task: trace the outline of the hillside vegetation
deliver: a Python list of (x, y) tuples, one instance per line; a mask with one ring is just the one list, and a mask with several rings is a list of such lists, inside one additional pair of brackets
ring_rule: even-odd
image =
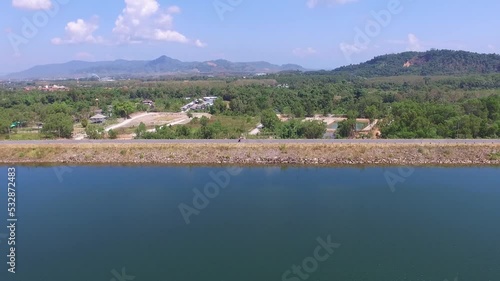
[(352, 65), (339, 68), (333, 71), (333, 73), (342, 73), (356, 76), (369, 77), (412, 75), (426, 76), (447, 75), (491, 74), (500, 72), (500, 55), (492, 54), (481, 54), (463, 51), (441, 50), (432, 50), (425, 52), (408, 52), (397, 54), (390, 54), (376, 57), (369, 61), (356, 65)]

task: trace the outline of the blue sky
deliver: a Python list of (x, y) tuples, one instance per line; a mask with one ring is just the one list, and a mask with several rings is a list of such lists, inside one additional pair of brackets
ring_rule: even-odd
[(150, 60), (163, 55), (186, 61), (204, 61), (222, 58), (234, 61), (267, 61), (278, 64), (295, 63), (311, 69), (331, 69), (340, 66), (365, 61), (377, 55), (413, 50), (444, 49), (459, 49), (484, 53), (498, 53), (500, 49), (500, 38), (497, 33), (500, 26), (500, 2), (491, 0), (478, 1), (384, 0), (277, 0), (273, 1), (255, 0), (210, 0), (206, 1), (144, 0), (8, 0), (0, 2), (0, 10), (5, 12), (0, 19), (3, 35), (0, 40), (0, 74), (23, 70), (35, 65), (80, 60), (92, 61), (124, 59)]

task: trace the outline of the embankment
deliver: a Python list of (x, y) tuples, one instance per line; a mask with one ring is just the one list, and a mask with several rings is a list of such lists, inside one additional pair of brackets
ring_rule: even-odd
[(0, 145), (0, 163), (7, 164), (63, 164), (67, 165), (104, 164), (118, 165), (123, 164), (161, 164), (165, 165), (184, 164), (212, 165), (217, 164), (250, 165), (340, 165), (346, 166), (355, 165), (406, 165), (421, 166), (426, 165), (439, 166), (486, 165), (495, 166), (500, 165), (500, 145), (494, 144), (365, 144), (249, 144), (242, 143), (232, 144), (126, 144), (94, 143), (92, 144), (39, 144), (35, 145), (5, 144)]

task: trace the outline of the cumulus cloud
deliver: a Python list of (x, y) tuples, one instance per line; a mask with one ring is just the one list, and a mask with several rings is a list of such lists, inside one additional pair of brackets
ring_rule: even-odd
[(349, 3), (355, 2), (358, 0), (307, 0), (306, 4), (307, 6), (308, 7), (312, 9), (320, 5), (325, 5), (330, 6), (337, 5), (341, 5)]
[(296, 56), (301, 57), (305, 57), (317, 54), (317, 50), (311, 47), (307, 47), (309, 48), (297, 48), (293, 50), (293, 54)]
[(80, 19), (73, 22), (69, 22), (65, 27), (66, 35), (63, 39), (58, 37), (52, 39), (52, 43), (56, 45), (68, 44), (89, 43), (103, 43), (103, 38), (94, 36), (93, 33), (99, 28), (98, 21), (98, 17), (93, 17), (91, 20), (87, 21)]
[(37, 10), (47, 9), (51, 8), (52, 5), (51, 0), (12, 0), (12, 6), (16, 8), (24, 9)]
[(125, 0), (125, 7), (115, 22), (115, 26), (113, 32), (118, 38), (119, 43), (141, 43), (147, 41), (159, 41), (185, 43), (191, 43), (197, 45), (203, 45), (190, 40), (184, 35), (173, 28), (174, 19), (172, 15), (181, 13), (181, 9), (177, 6), (171, 6), (163, 10), (157, 0)]
[(422, 51), (423, 48), (422, 47), (421, 42), (418, 37), (414, 34), (410, 33), (409, 35), (408, 33), (408, 45), (407, 50), (410, 51)]

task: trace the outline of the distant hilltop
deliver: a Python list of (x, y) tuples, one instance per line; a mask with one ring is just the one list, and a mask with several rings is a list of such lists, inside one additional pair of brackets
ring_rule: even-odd
[(21, 72), (9, 74), (3, 78), (10, 79), (49, 79), (72, 78), (107, 77), (143, 77), (161, 75), (166, 75), (223, 74), (231, 75), (234, 74), (241, 74), (246, 75), (255, 74), (262, 75), (268, 73), (274, 73), (284, 71), (304, 71), (305, 69), (301, 66), (292, 64), (280, 65), (275, 65), (268, 62), (232, 62), (225, 60), (217, 60), (202, 62), (185, 62), (165, 56), (162, 56), (158, 58), (150, 61), (136, 61), (122, 60), (95, 62), (75, 61), (59, 64), (53, 64), (37, 66)]
[(487, 74), (500, 73), (500, 55), (494, 54), (481, 54), (464, 51), (440, 50), (432, 50), (425, 52), (406, 52), (398, 54), (390, 54), (376, 57), (373, 59), (364, 63), (342, 67), (334, 70), (333, 73), (344, 73), (364, 77), (382, 77), (408, 75), (433, 76), (440, 75), (456, 75)]

